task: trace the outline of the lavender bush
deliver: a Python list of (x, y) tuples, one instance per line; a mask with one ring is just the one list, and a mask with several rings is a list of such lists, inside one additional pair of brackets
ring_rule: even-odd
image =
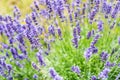
[(0, 41), (0, 80), (115, 80), (119, 80), (120, 68), (120, 29), (120, 0), (115, 1), (111, 0), (90, 0), (86, 1), (78, 0), (35, 0), (31, 6), (31, 13), (27, 14), (25, 18), (21, 18), (22, 14), (17, 6), (15, 6), (13, 11), (13, 15), (8, 15), (4, 16), (0, 15), (0, 36), (3, 38)]

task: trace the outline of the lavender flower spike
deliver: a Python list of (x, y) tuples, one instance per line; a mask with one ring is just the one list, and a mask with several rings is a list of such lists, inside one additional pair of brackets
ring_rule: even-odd
[(100, 21), (98, 23), (98, 31), (102, 31), (103, 29), (103, 23), (104, 22)]
[(55, 78), (56, 75), (58, 75), (56, 71), (55, 72), (54, 68), (50, 68), (49, 71), (51, 77), (54, 78)]
[(91, 79), (92, 80), (97, 80), (96, 76), (92, 76)]
[(100, 56), (103, 62), (104, 61), (108, 59), (108, 53), (104, 52), (103, 51), (100, 55)]
[(41, 66), (44, 65), (45, 67), (45, 63), (42, 55), (40, 51), (36, 54), (36, 55), (39, 62)]
[(80, 71), (81, 72), (78, 66), (73, 66), (72, 65), (71, 70), (79, 75), (80, 75)]
[(118, 43), (120, 46), (120, 35), (118, 38)]
[(110, 69), (109, 68), (105, 68), (101, 73), (100, 71), (99, 78), (100, 78), (104, 80), (104, 79), (108, 78), (108, 74), (110, 71)]
[(63, 80), (63, 77), (62, 77), (58, 75), (56, 75), (54, 79), (55, 80)]

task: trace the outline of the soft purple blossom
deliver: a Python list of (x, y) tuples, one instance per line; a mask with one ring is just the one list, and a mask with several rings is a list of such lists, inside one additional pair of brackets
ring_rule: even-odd
[(42, 65), (45, 66), (45, 62), (43, 56), (41, 52), (41, 49), (36, 55), (39, 62), (42, 67)]
[(115, 63), (112, 63), (108, 61), (105, 63), (105, 67), (111, 67), (115, 66)]
[(120, 35), (118, 38), (118, 43), (120, 46)]
[(73, 66), (72, 65), (71, 70), (79, 75), (80, 75), (80, 71), (81, 72), (79, 68), (79, 66)]
[(36, 75), (35, 73), (33, 76), (34, 79), (37, 79), (38, 77), (37, 73)]
[(55, 76), (57, 76), (58, 75), (54, 68), (50, 68), (49, 71), (50, 75), (54, 80)]
[(87, 34), (87, 38), (88, 40), (91, 36), (91, 32), (90, 30)]
[(97, 80), (97, 77), (96, 76), (92, 76), (91, 79), (92, 80)]
[(102, 69), (104, 70), (100, 72), (99, 77), (100, 79), (104, 79), (108, 78), (108, 73), (109, 75), (110, 69), (108, 68), (104, 68), (106, 69)]
[(103, 61), (107, 60), (109, 56), (108, 53), (104, 52), (103, 51), (100, 55), (102, 61)]
[(98, 23), (98, 31), (102, 31), (103, 29), (103, 23), (104, 22), (100, 21)]
[(58, 75), (56, 75), (54, 79), (55, 80), (63, 80), (63, 77), (62, 77)]

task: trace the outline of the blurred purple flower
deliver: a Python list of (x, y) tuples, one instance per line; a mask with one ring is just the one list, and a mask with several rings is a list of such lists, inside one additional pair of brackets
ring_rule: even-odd
[(98, 31), (102, 31), (103, 29), (103, 22), (100, 20), (98, 23)]
[(99, 77), (99, 78), (104, 79), (108, 78), (108, 73), (109, 75), (110, 69), (109, 68), (105, 68), (104, 70), (100, 72)]
[(120, 46), (120, 35), (118, 38), (118, 43)]
[(112, 63), (108, 61), (105, 63), (105, 67), (111, 67), (115, 66), (115, 63)]
[(72, 65), (71, 70), (79, 75), (80, 75), (80, 71), (81, 72), (79, 68), (79, 66), (73, 66)]
[(35, 73), (33, 76), (34, 79), (37, 79), (38, 77), (37, 73), (36, 75)]
[(50, 68), (49, 71), (50, 75), (54, 80), (55, 76), (57, 76), (58, 75), (56, 71), (55, 72), (54, 68)]
[(107, 60), (109, 56), (108, 53), (104, 52), (103, 51), (100, 55), (102, 61), (103, 61)]
[(92, 80), (97, 80), (96, 76), (92, 76), (91, 79)]
[(56, 75), (54, 79), (55, 80), (63, 80), (63, 77), (62, 77), (58, 75)]
[(45, 64), (41, 51), (41, 49), (36, 55), (39, 62), (42, 67), (42, 65), (45, 66)]

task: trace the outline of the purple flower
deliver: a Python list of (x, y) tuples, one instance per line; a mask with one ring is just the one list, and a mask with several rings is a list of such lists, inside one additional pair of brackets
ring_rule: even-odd
[(54, 79), (55, 80), (63, 80), (63, 77), (62, 77), (58, 75), (56, 75)]
[(38, 2), (34, 1), (34, 5), (37, 10), (39, 10), (39, 6)]
[(72, 65), (71, 70), (79, 75), (80, 75), (80, 71), (81, 72), (79, 68), (79, 66), (73, 66)]
[(101, 73), (100, 71), (99, 78), (104, 79), (108, 78), (108, 73), (109, 75), (110, 69), (109, 68), (105, 68)]
[(19, 19), (21, 16), (19, 8), (16, 6), (14, 6), (14, 15), (15, 19)]
[(113, 29), (116, 23), (116, 21), (114, 21), (110, 27), (110, 29)]
[(76, 26), (77, 32), (77, 36), (78, 34), (79, 38), (81, 38), (80, 34), (81, 30), (79, 23), (78, 22)]
[(13, 80), (13, 77), (11, 76), (9, 76), (7, 80)]
[(27, 55), (27, 52), (25, 46), (21, 45), (19, 45), (19, 48), (21, 52), (25, 55)]
[(92, 80), (97, 80), (96, 76), (92, 76), (91, 79)]
[(119, 73), (116, 78), (115, 80), (119, 80), (120, 78), (120, 73)]
[(36, 75), (35, 73), (33, 76), (34, 79), (37, 79), (38, 77), (37, 73)]
[(114, 18), (115, 18), (119, 10), (120, 5), (120, 1), (118, 1), (114, 9), (111, 14), (111, 17)]
[(94, 47), (90, 47), (85, 51), (84, 56), (87, 60), (92, 56), (92, 54), (99, 52), (98, 51), (98, 49), (97, 48), (93, 46)]
[(102, 60), (103, 61), (107, 60), (109, 56), (108, 57), (108, 53), (104, 52), (103, 51), (100, 55), (100, 56)]
[(21, 68), (25, 67), (18, 61), (16, 61), (16, 65), (20, 68)]
[(61, 40), (62, 38), (62, 33), (60, 28), (58, 28), (57, 31), (60, 38)]
[(18, 53), (17, 48), (12, 47), (11, 49), (10, 49), (14, 59), (18, 58)]
[(87, 34), (87, 38), (88, 40), (91, 36), (91, 32), (90, 30)]
[(72, 14), (70, 12), (69, 15), (70, 22), (73, 22)]
[(88, 48), (86, 51), (85, 49), (84, 56), (87, 60), (91, 57), (92, 53), (91, 48)]
[(41, 52), (41, 49), (36, 55), (39, 62), (41, 66), (44, 65), (45, 67), (45, 63)]
[(91, 42), (90, 46), (93, 47), (94, 47), (94, 46), (97, 42), (100, 36), (98, 33), (94, 38), (95, 39)]
[(103, 29), (103, 23), (104, 22), (100, 21), (98, 23), (98, 31), (102, 31)]
[(6, 66), (9, 72), (12, 70), (12, 65), (11, 64), (7, 64)]
[(49, 33), (53, 35), (54, 37), (55, 35), (55, 30), (53, 25), (50, 25), (48, 29)]
[(118, 38), (118, 43), (120, 46), (120, 35)]
[(107, 61), (105, 65), (105, 67), (111, 67), (115, 66), (115, 63), (110, 63), (112, 62)]
[(56, 71), (55, 72), (54, 68), (50, 68), (49, 71), (50, 75), (54, 80), (55, 76), (57, 76), (58, 75)]
[(78, 37), (77, 33), (77, 29), (76, 26), (73, 30), (73, 39), (72, 40), (73, 44), (75, 47), (76, 49), (78, 46)]
[(93, 10), (89, 15), (89, 19), (92, 20), (93, 20), (97, 12), (97, 9), (93, 9)]
[(39, 69), (35, 63), (33, 61), (32, 63), (32, 67), (37, 70)]

